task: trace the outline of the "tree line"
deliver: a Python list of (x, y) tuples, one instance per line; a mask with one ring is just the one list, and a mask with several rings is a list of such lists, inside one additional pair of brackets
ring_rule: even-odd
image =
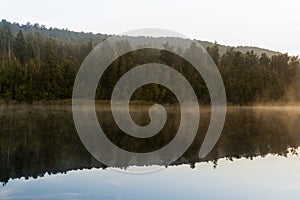
[[(71, 40), (66, 41), (51, 37), (42, 31), (46, 28), (37, 26), (34, 30), (28, 29), (12, 31), (12, 24), (3, 20), (0, 25), (0, 99), (4, 101), (13, 100), (23, 102), (43, 101), (65, 99), (71, 99), (73, 86), (77, 71), (84, 59), (97, 43), (104, 39), (97, 41), (91, 39)], [(218, 43), (214, 43), (206, 49), (218, 67), (222, 76), (226, 90), (228, 102), (234, 104), (248, 104), (252, 103), (285, 100), (292, 96), (294, 100), (300, 100), (298, 95), (299, 60), (297, 56), (290, 56), (286, 54), (275, 54), (270, 57), (265, 53), (258, 55), (253, 51), (242, 53), (231, 47), (221, 56)], [(148, 61), (166, 64), (173, 67), (187, 77), (194, 89), (200, 102), (205, 104), (210, 102), (208, 91), (204, 82), (201, 77), (189, 63), (168, 52), (151, 49), (145, 51), (134, 51), (122, 56), (113, 62), (100, 81), (95, 99), (108, 100), (116, 82), (126, 71), (135, 66), (146, 63)], [(131, 99), (147, 101), (157, 101), (163, 103), (176, 103), (176, 97), (166, 88), (160, 85), (147, 85), (138, 89)], [(128, 41), (122, 41), (119, 45), (123, 48), (130, 48)], [(166, 49), (173, 48), (170, 44), (166, 43)], [(188, 55), (192, 46), (184, 51)], [(115, 49), (108, 46), (113, 54)]]

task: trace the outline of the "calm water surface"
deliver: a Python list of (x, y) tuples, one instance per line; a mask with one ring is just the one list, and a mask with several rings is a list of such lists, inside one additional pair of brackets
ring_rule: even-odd
[[(126, 165), (109, 168), (92, 157), (82, 144), (76, 132), (70, 107), (56, 106), (49, 107), (27, 106), (1, 106), (0, 111), (0, 181), (3, 185), (0, 189), (0, 199), (250, 199), (300, 199), (300, 159), (297, 154), (300, 143), (300, 110), (296, 107), (229, 108), (224, 129), (218, 142), (209, 155), (202, 159), (198, 159), (198, 152), (205, 135), (210, 117), (209, 110), (201, 111), (201, 119), (199, 131), (192, 145), (180, 158), (169, 166), (130, 166)], [(99, 110), (97, 114), (100, 123), (108, 138), (117, 145), (129, 151), (140, 152), (148, 152), (158, 149), (169, 143), (175, 135), (180, 121), (180, 114), (174, 110), (168, 113), (168, 119), (163, 130), (157, 135), (147, 139), (138, 139), (127, 135), (118, 129), (109, 110)], [(141, 125), (149, 124), (149, 119), (146, 111), (136, 111), (131, 113), (134, 120)], [(143, 174), (134, 174), (129, 172), (150, 171), (160, 168), (164, 170)]]

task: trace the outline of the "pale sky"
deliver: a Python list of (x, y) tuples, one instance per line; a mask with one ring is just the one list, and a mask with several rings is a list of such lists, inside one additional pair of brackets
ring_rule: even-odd
[(23, 24), (27, 22), (43, 24), (47, 27), (68, 28), (69, 30), (100, 33), (117, 34), (135, 29), (144, 28), (156, 28), (167, 29), (178, 32), (190, 38), (209, 41), (216, 41), (221, 44), (232, 45), (256, 46), (289, 53), (295, 55), (300, 54), (300, 1), (294, 0), (272, 0), (274, 1), (252, 0), (245, 1), (239, 0), (186, 0), (182, 1), (176, 0), (104, 0), (49, 0), (45, 1), (39, 0), (0, 0), (0, 18), (13, 22), (17, 22)]

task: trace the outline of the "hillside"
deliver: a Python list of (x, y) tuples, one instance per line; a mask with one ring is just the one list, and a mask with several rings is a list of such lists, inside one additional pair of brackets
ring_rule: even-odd
[[(3, 20), (0, 24), (0, 101), (10, 101), (27, 102), (61, 100), (67, 100), (72, 98), (73, 85), (78, 70), (84, 59), (96, 45), (105, 39), (109, 35), (69, 31), (65, 29), (48, 28), (37, 24), (20, 25), (16, 23), (10, 23)], [(207, 51), (219, 69), (225, 86), (228, 103), (240, 105), (280, 101), (300, 101), (300, 86), (299, 82), (300, 72), (300, 65), (298, 57), (288, 55), (255, 47), (230, 47), (204, 41), (199, 41)], [(190, 63), (176, 54), (156, 49), (145, 49), (134, 51), (119, 57), (106, 70), (99, 82), (96, 94), (96, 100), (110, 100), (114, 86), (124, 73), (135, 67), (149, 62), (165, 64), (174, 68), (185, 76), (193, 88), (200, 103), (205, 104), (210, 104), (210, 96), (205, 83), (201, 76)], [(177, 99), (171, 91), (160, 85), (150, 84), (137, 89), (131, 100), (164, 103), (176, 103)], [(166, 38), (141, 37), (136, 38), (144, 43), (155, 42), (161, 44), (177, 42), (183, 42), (185, 40), (172, 37)], [(115, 55), (120, 48), (131, 50), (130, 43), (123, 41), (116, 46), (106, 45), (109, 55)], [(191, 45), (183, 49), (175, 49), (187, 56), (197, 56), (194, 52), (195, 48)], [(149, 72), (147, 76), (158, 76)], [(164, 78), (171, 81), (171, 75)], [(176, 88), (184, 91), (183, 87)]]
[[(18, 23), (14, 23), (8, 22), (14, 35), (21, 29), (25, 35), (31, 31), (36, 32), (34, 31), (39, 31), (43, 35), (50, 38), (56, 39), (62, 42), (67, 43), (86, 43), (90, 41), (92, 42), (94, 46), (98, 44), (110, 35), (98, 33), (96, 34), (89, 32), (77, 32), (66, 29), (51, 28), (53, 27), (48, 28), (44, 25), (40, 25), (37, 23), (33, 24), (29, 23), (22, 25)], [(275, 54), (278, 54), (279, 52), (274, 51), (257, 47), (239, 46), (233, 48), (235, 50), (244, 53), (248, 51), (254, 51), (257, 55), (261, 55), (262, 53), (266, 53), (270, 57)], [(225, 53), (228, 49), (233, 47), (227, 46), (225, 45), (219, 44), (219, 50), (221, 55)], [(196, 40), (205, 48), (214, 44), (212, 42)], [(0, 28), (4, 26), (7, 21), (3, 19), (0, 23)]]
[(34, 32), (39, 31), (43, 36), (59, 40), (60, 41), (66, 43), (85, 43), (91, 41), (92, 41), (94, 45), (99, 43), (107, 37), (109, 36), (105, 34), (97, 34), (82, 32), (76, 32), (65, 29), (52, 28), (52, 27), (48, 28), (47, 29), (45, 25), (39, 25), (38, 23), (32, 24), (28, 22), (27, 24), (21, 25), (18, 23), (14, 23), (8, 22), (7, 21), (3, 19), (0, 23), (0, 28), (4, 26), (6, 23), (10, 24), (10, 26), (11, 30), (14, 35), (21, 29), (26, 36), (30, 31)]
[[(271, 57), (273, 55), (279, 54), (280, 52), (270, 50), (262, 48), (257, 47), (241, 46), (231, 47), (233, 46), (228, 46), (220, 44), (219, 45), (219, 50), (221, 55), (224, 55), (222, 54), (226, 53), (227, 49), (233, 48), (235, 51), (239, 51), (243, 53), (254, 51), (257, 55), (261, 55), (262, 53), (266, 53), (268, 57)], [(211, 42), (198, 40), (199, 43), (205, 48), (209, 47), (207, 46), (211, 46), (214, 44)]]

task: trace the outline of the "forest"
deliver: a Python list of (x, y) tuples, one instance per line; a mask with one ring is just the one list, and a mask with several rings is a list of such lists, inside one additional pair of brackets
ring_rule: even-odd
[[(45, 101), (71, 99), (74, 81), (78, 70), (84, 59), (95, 46), (109, 36), (107, 35), (78, 32), (50, 28), (37, 24), (20, 25), (2, 20), (0, 24), (0, 102), (10, 102), (10, 101), (31, 103), (37, 101)], [(221, 53), (219, 44), (215, 42), (205, 48), (218, 67), (224, 82), (228, 104), (244, 105), (268, 102), (284, 102), (291, 101), (296, 102), (300, 100), (299, 69), (300, 65), (298, 56), (290, 56), (286, 53), (276, 53), (264, 52), (258, 55), (254, 49), (243, 53), (232, 47)], [(144, 51), (132, 51), (125, 57), (121, 57), (114, 61), (101, 79), (96, 94), (96, 100), (109, 100), (116, 81), (127, 71), (131, 68), (144, 63), (150, 58), (159, 63), (167, 64), (179, 71), (187, 78), (193, 87), (200, 103), (209, 104), (210, 100), (207, 88), (201, 77), (190, 64), (165, 51), (150, 50)], [(155, 101), (162, 103), (176, 103), (176, 97), (165, 87), (158, 85), (147, 85), (138, 89), (134, 94), (132, 100)], [(129, 48), (126, 40), (119, 44)]]

